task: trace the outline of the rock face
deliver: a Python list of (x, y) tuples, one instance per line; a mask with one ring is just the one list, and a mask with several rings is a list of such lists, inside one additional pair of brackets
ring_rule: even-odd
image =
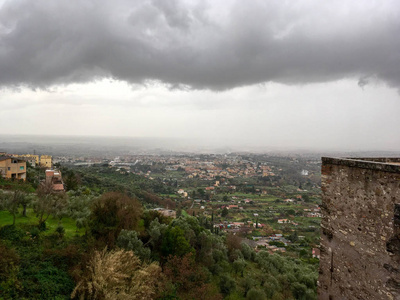
[(400, 299), (400, 159), (394, 158), (365, 158), (349, 159), (327, 158), (323, 157), (322, 162), (322, 209), (323, 216), (321, 227), (321, 256), (320, 261), (318, 295), (319, 299)]

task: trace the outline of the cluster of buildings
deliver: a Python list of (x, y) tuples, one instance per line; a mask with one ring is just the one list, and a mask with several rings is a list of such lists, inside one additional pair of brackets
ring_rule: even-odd
[(46, 169), (45, 174), (45, 178), (43, 182), (44, 183), (52, 186), (53, 191), (64, 191), (64, 184), (62, 178), (61, 171), (52, 169), (52, 156), (48, 155), (38, 155), (26, 154), (22, 155), (14, 154), (9, 154), (1, 151), (0, 156), (0, 176), (7, 179), (23, 180), (24, 182), (27, 178), (27, 162), (34, 167), (39, 166)]
[(242, 232), (251, 233), (254, 228), (262, 228), (267, 226), (264, 224), (259, 223), (251, 221), (243, 222), (234, 222), (222, 221), (224, 222), (217, 223), (213, 225), (214, 227), (224, 231), (233, 233), (238, 232)]
[(13, 153), (12, 157), (18, 158), (30, 163), (33, 167), (40, 166), (38, 167), (45, 168), (51, 168), (52, 166), (52, 156), (48, 155), (25, 154), (22, 155), (14, 154)]
[(259, 176), (275, 176), (270, 166), (266, 165), (259, 165), (253, 162), (242, 160), (230, 161), (228, 165), (224, 160), (219, 160), (217, 159), (213, 161), (187, 161), (183, 162), (179, 165), (174, 166), (175, 168), (182, 167), (188, 175), (188, 178), (198, 178), (212, 180), (217, 177), (233, 178), (238, 177), (243, 177), (245, 178)]
[[(271, 236), (265, 237), (253, 237), (253, 239), (255, 246), (256, 251), (258, 250), (265, 249), (271, 253), (277, 252), (278, 251), (283, 253), (287, 251), (285, 247), (292, 243), (281, 234), (272, 234)], [(272, 242), (278, 242), (282, 243), (282, 246), (273, 245), (269, 244)]]
[(88, 157), (84, 156), (72, 156), (74, 157), (66, 156), (57, 156), (53, 158), (54, 163), (61, 163), (66, 165), (70, 164), (78, 166), (91, 166), (95, 164), (101, 164), (108, 163), (109, 159), (108, 158), (93, 156)]
[[(118, 157), (110, 162), (110, 166), (125, 166), (129, 168), (138, 165), (153, 167), (156, 166), (160, 167), (166, 171), (185, 171), (188, 178), (198, 178), (208, 180), (212, 180), (219, 176), (227, 178), (263, 176), (275, 176), (273, 169), (274, 167), (269, 166), (264, 163), (258, 163), (244, 159), (239, 155), (234, 155), (230, 156), (224, 155), (180, 155), (168, 156), (146, 155), (137, 155), (133, 156)], [(140, 175), (146, 174), (144, 170), (139, 171)]]
[[(287, 246), (292, 244), (292, 242), (284, 237), (282, 234), (273, 234), (267, 237), (253, 237), (253, 240), (249, 240), (245, 239), (244, 242), (255, 249), (256, 252), (263, 250), (267, 250), (271, 254), (278, 252), (285, 253)], [(320, 259), (320, 248), (311, 248), (311, 257)], [(279, 245), (274, 245), (270, 242), (280, 242)], [(299, 241), (305, 238), (304, 236), (299, 236)]]
[(0, 152), (0, 173), (3, 178), (13, 179), (26, 180), (26, 162), (30, 163), (33, 167), (38, 166), (43, 167), (41, 168), (51, 169), (52, 165), (52, 157), (49, 155), (40, 155), (25, 154), (21, 155), (15, 154), (9, 154), (5, 152)]

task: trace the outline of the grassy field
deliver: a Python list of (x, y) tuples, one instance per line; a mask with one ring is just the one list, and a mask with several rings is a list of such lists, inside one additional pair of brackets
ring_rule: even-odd
[(160, 197), (164, 197), (174, 199), (180, 199), (181, 197), (175, 194), (164, 194), (160, 193), (160, 195), (159, 193)]
[(185, 177), (186, 175), (187, 174), (183, 171), (168, 171), (164, 173), (154, 173), (152, 172), (150, 176), (154, 178), (171, 179), (181, 179)]
[[(71, 237), (77, 234), (84, 235), (84, 229), (77, 230), (77, 228), (74, 219), (63, 217), (60, 224), (64, 227), (65, 231), (65, 237)], [(27, 209), (27, 217), (22, 217), (21, 212), (17, 216), (16, 221), (16, 225), (22, 224), (33, 225), (38, 225), (38, 220), (35, 215), (32, 209)], [(59, 220), (54, 218), (50, 216), (46, 222), (46, 229), (45, 234), (49, 234), (53, 233), (59, 224)], [(13, 222), (13, 218), (11, 214), (7, 211), (0, 211), (0, 227), (7, 225), (11, 225)]]

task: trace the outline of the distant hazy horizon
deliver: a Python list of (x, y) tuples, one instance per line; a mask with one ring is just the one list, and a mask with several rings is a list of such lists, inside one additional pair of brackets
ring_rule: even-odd
[(379, 149), (354, 149), (338, 148), (334, 149), (295, 147), (282, 147), (262, 145), (244, 145), (231, 141), (231, 143), (214, 143), (207, 141), (172, 138), (136, 137), (79, 136), (30, 135), (8, 135), (0, 134), (0, 152), (7, 152), (19, 154), (36, 152), (38, 154), (67, 155), (92, 155), (96, 156), (107, 155), (150, 154), (164, 154), (169, 152), (198, 153), (218, 153), (222, 154), (239, 152), (254, 153), (277, 154), (318, 154), (325, 155), (334, 154), (338, 155), (389, 156), (400, 156), (400, 151), (395, 149), (391, 150)]

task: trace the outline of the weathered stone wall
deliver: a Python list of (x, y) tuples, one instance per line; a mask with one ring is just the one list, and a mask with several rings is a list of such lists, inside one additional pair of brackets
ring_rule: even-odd
[(396, 159), (386, 160), (381, 158), (374, 162), (362, 159), (344, 159), (322, 158), (322, 183), (323, 201), (322, 205), (323, 219), (321, 225), (321, 252), (318, 294), (320, 299), (400, 299), (400, 165), (396, 165), (400, 160)]

